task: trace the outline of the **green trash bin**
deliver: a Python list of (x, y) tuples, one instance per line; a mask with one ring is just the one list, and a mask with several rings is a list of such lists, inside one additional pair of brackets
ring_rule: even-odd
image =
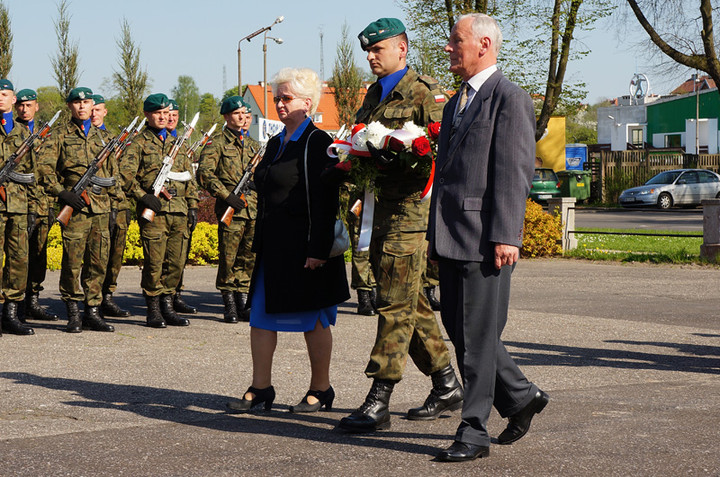
[(587, 200), (590, 196), (590, 186), (591, 172), (582, 170), (567, 170), (556, 172), (560, 182), (560, 189), (563, 197), (574, 197), (579, 201)]

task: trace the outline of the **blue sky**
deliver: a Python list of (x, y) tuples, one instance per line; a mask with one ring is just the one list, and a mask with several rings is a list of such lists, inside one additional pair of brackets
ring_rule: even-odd
[[(152, 80), (152, 92), (169, 92), (180, 75), (188, 75), (194, 78), (201, 92), (209, 92), (218, 96), (237, 83), (237, 47), (239, 39), (271, 23), (281, 14), (285, 22), (275, 25), (269, 34), (285, 41), (280, 45), (268, 40), (268, 79), (283, 66), (306, 66), (320, 72), (320, 30), (324, 33), (324, 70), (326, 79), (331, 75), (342, 24), (347, 21), (353, 37), (369, 23), (383, 16), (403, 17), (403, 11), (391, 0), (365, 0), (361, 2), (335, 2), (312, 0), (278, 0), (258, 3), (241, 0), (169, 1), (140, 0), (106, 1), (72, 0), (70, 4), (71, 20), (71, 36), (79, 45), (81, 78), (80, 83), (108, 96), (113, 93), (102, 85), (116, 67), (118, 52), (116, 45), (122, 19), (128, 18), (136, 43), (141, 47), (141, 60)], [(14, 41), (14, 63), (10, 76), (17, 89), (54, 84), (50, 59), (57, 51), (53, 21), (57, 16), (56, 0), (4, 0), (10, 11)], [(570, 65), (569, 74), (575, 79), (585, 81), (589, 88), (588, 101), (627, 94), (629, 81), (636, 71), (648, 73), (648, 69), (636, 55), (633, 40), (641, 37), (641, 32), (628, 34), (620, 42), (611, 26), (605, 22), (592, 34), (581, 34), (580, 38), (592, 52), (584, 61)], [(241, 43), (243, 83), (258, 83), (263, 77), (262, 34), (251, 41)], [(680, 80), (668, 82), (649, 74), (654, 93), (667, 93)], [(363, 53), (357, 45), (356, 62), (366, 67)]]

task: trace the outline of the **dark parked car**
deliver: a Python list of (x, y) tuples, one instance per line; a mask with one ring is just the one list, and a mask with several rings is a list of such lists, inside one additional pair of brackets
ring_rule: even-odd
[(543, 203), (551, 198), (560, 197), (561, 193), (559, 185), (559, 181), (557, 176), (553, 169), (549, 168), (536, 168), (533, 179), (529, 196), (532, 200), (539, 203)]
[(706, 169), (678, 169), (662, 172), (653, 177), (641, 186), (624, 190), (619, 197), (619, 202), (623, 207), (644, 206), (656, 206), (662, 209), (666, 209), (675, 205), (699, 205), (702, 199), (720, 198), (720, 175)]

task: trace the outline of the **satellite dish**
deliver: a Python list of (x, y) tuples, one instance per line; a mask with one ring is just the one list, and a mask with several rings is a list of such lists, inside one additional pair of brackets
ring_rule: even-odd
[(646, 75), (637, 73), (635, 73), (630, 82), (629, 90), (631, 98), (633, 98), (637, 101), (646, 97), (649, 91), (650, 86), (649, 81)]

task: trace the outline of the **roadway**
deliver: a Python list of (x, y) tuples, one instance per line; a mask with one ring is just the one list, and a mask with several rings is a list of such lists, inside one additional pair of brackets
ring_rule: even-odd
[(703, 232), (703, 220), (702, 207), (690, 209), (674, 209), (670, 210), (648, 209), (613, 209), (591, 208), (576, 208), (575, 213), (575, 226), (580, 227), (598, 229), (633, 229), (666, 230), (688, 232)]

